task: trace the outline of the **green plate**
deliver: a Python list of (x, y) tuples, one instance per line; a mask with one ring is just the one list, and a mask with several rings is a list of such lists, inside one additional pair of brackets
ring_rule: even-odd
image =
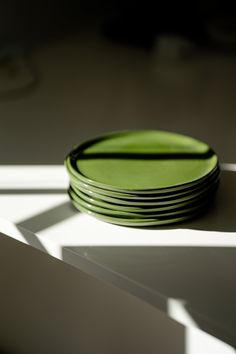
[(207, 144), (189, 137), (173, 133), (161, 131), (130, 131), (111, 134), (92, 140), (81, 145), (72, 151), (68, 156), (66, 160), (66, 166), (70, 175), (87, 184), (108, 190), (129, 193), (156, 193), (161, 190), (167, 190), (170, 188), (180, 188), (187, 187), (193, 183), (198, 183), (212, 172), (218, 166), (218, 159), (216, 155)]
[(118, 199), (110, 198), (109, 201), (100, 200), (98, 196), (94, 197), (95, 196), (88, 195), (79, 189), (72, 185), (72, 189), (75, 194), (81, 199), (85, 202), (98, 207), (114, 210), (126, 211), (131, 212), (137, 212), (148, 213), (163, 210), (168, 210), (177, 208), (193, 202), (202, 198), (205, 198), (209, 193), (213, 193), (216, 189), (218, 184), (218, 178), (211, 185), (204, 188), (196, 193), (193, 193), (183, 197), (172, 199), (166, 201), (160, 200), (162, 201), (148, 202), (143, 200), (140, 202), (135, 201), (131, 203), (121, 204)]
[(204, 208), (202, 208), (195, 213), (191, 213), (183, 216), (171, 217), (164, 219), (155, 218), (145, 219), (141, 218), (141, 219), (136, 218), (132, 219), (128, 218), (123, 218), (105, 215), (97, 213), (93, 211), (87, 209), (77, 203), (73, 200), (72, 201), (72, 202), (77, 209), (82, 212), (84, 212), (96, 218), (106, 222), (118, 225), (125, 226), (140, 227), (157, 226), (161, 226), (178, 223), (197, 217), (199, 214), (204, 212), (207, 206), (206, 204)]
[(198, 198), (192, 201), (193, 202), (184, 203), (174, 206), (170, 208), (166, 207), (167, 208), (160, 208), (154, 211), (149, 211), (149, 213), (144, 213), (140, 210), (135, 212), (133, 211), (125, 211), (108, 208), (101, 207), (87, 202), (82, 199), (70, 188), (68, 192), (71, 198), (77, 206), (81, 206), (88, 210), (104, 215), (108, 215), (117, 217), (128, 218), (136, 218), (149, 219), (154, 217), (157, 218), (164, 218), (183, 215), (188, 214), (195, 212), (204, 206), (208, 201), (212, 197), (213, 193), (209, 193), (203, 198)]
[(102, 202), (107, 202), (119, 205), (136, 206), (152, 206), (163, 205), (175, 202), (179, 200), (187, 200), (192, 198), (192, 197), (202, 193), (213, 185), (219, 181), (219, 172), (217, 172), (208, 179), (193, 188), (180, 192), (169, 194), (146, 195), (133, 197), (131, 199), (129, 194), (127, 195), (123, 194), (123, 197), (114, 197), (112, 193), (103, 194), (103, 189), (101, 194), (99, 188), (95, 189), (92, 187), (71, 179), (71, 184), (76, 191), (80, 190), (79, 191), (86, 195), (86, 196), (96, 200), (96, 199)]
[(157, 200), (171, 198), (176, 196), (177, 197), (183, 194), (187, 194), (192, 193), (193, 190), (196, 191), (211, 183), (216, 177), (219, 177), (220, 172), (218, 164), (215, 169), (205, 177), (198, 181), (184, 186), (183, 188), (170, 188), (163, 190), (157, 190), (155, 194), (154, 192), (148, 193), (130, 193), (120, 192), (108, 190), (90, 185), (92, 184), (85, 183), (74, 176), (70, 175), (70, 183), (80, 189), (89, 191), (89, 193), (96, 193), (99, 195), (115, 198), (127, 200), (139, 200), (137, 201), (146, 200)]

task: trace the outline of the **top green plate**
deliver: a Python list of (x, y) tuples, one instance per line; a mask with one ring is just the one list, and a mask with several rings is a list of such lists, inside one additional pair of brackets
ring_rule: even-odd
[(218, 165), (218, 159), (216, 155), (207, 144), (189, 137), (173, 133), (162, 131), (127, 131), (129, 132), (114, 133), (92, 140), (81, 145), (72, 151), (68, 156), (66, 160), (66, 165), (69, 173), (76, 177), (77, 176), (79, 180), (97, 187), (115, 191), (125, 191), (142, 192), (169, 188), (186, 185), (190, 183), (198, 181), (208, 175)]

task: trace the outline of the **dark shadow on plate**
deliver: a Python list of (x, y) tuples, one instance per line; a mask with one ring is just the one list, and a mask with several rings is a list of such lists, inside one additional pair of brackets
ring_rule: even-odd
[(77, 214), (78, 214), (78, 212), (72, 205), (70, 201), (67, 201), (63, 203), (34, 216), (31, 217), (15, 225), (30, 230), (36, 233), (65, 220)]
[[(104, 159), (120, 159), (124, 160), (128, 159), (135, 160), (165, 160), (170, 159), (168, 160), (179, 159), (183, 160), (202, 159), (206, 159), (211, 158), (214, 154), (213, 150), (210, 149), (206, 152), (202, 153), (193, 152), (193, 153), (189, 152), (179, 153), (178, 152), (174, 153), (141, 153), (119, 152), (107, 152), (101, 153), (103, 152), (93, 153), (84, 153), (82, 152), (77, 155), (77, 160)], [(74, 162), (74, 154), (73, 158), (72, 162)], [(76, 169), (79, 168), (75, 164)]]
[(221, 174), (220, 183), (213, 203), (209, 207), (206, 211), (198, 217), (188, 221), (172, 225), (165, 226), (161, 227), (146, 227), (146, 229), (190, 229), (210, 231), (232, 232), (236, 232), (236, 172), (228, 171), (222, 171)]

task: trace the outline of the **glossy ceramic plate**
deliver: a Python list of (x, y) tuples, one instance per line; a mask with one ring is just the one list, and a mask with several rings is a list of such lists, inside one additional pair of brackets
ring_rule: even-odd
[(72, 202), (77, 209), (82, 212), (84, 212), (96, 218), (106, 222), (118, 225), (125, 226), (140, 227), (157, 226), (161, 226), (182, 222), (196, 217), (199, 216), (200, 212), (204, 212), (204, 211), (207, 206), (206, 204), (204, 208), (203, 207), (195, 213), (192, 213), (181, 216), (165, 218), (161, 219), (162, 218), (153, 218), (145, 219), (133, 218), (135, 219), (117, 217), (105, 215), (89, 210), (78, 204), (72, 199)]
[(137, 196), (129, 198), (129, 195), (123, 195), (122, 198), (120, 196), (119, 198), (108, 195), (101, 194), (98, 188), (97, 188), (95, 193), (93, 187), (91, 192), (90, 186), (74, 182), (71, 181), (71, 185), (75, 191), (78, 191), (84, 195), (84, 199), (91, 198), (100, 202), (106, 202), (118, 205), (125, 206), (153, 206), (164, 205), (179, 202), (190, 199), (198, 195), (203, 193), (214, 185), (219, 182), (219, 173), (213, 175), (209, 180), (197, 186), (192, 189), (187, 190), (181, 193), (180, 192), (171, 194), (164, 195), (153, 195), (150, 197), (146, 195), (142, 197)]
[(166, 201), (146, 202), (145, 201), (122, 204), (117, 203), (117, 201), (112, 199), (108, 202), (109, 201), (104, 201), (97, 198), (92, 197), (81, 191), (72, 186), (71, 187), (73, 192), (81, 199), (85, 202), (98, 207), (114, 210), (126, 211), (131, 212), (137, 212), (148, 213), (154, 211), (167, 210), (177, 208), (194, 202), (200, 199), (207, 198), (208, 195), (215, 192), (217, 188), (218, 184), (218, 180), (216, 180), (211, 186), (207, 187), (199, 192), (194, 194), (189, 195), (182, 198), (177, 198)]
[(198, 181), (184, 186), (181, 188), (171, 188), (163, 190), (157, 190), (155, 194), (152, 190), (152, 192), (142, 193), (130, 193), (120, 192), (108, 190), (90, 185), (85, 183), (71, 175), (70, 178), (70, 184), (82, 190), (83, 191), (87, 191), (89, 194), (94, 193), (106, 197), (112, 198), (116, 198), (120, 200), (130, 201), (135, 200), (140, 201), (145, 200), (154, 201), (162, 199), (173, 198), (180, 196), (181, 194), (186, 195), (201, 189), (208, 185), (212, 184), (212, 181), (219, 177), (220, 171), (218, 164), (215, 169), (205, 177)]
[(189, 137), (177, 134), (160, 131), (129, 131), (119, 133), (109, 134), (87, 142), (74, 149), (67, 157), (65, 163), (70, 179), (69, 195), (76, 208), (104, 221), (125, 226), (140, 226), (163, 225), (180, 222), (199, 215), (213, 199), (219, 180), (219, 165), (217, 156), (207, 144)]
[(126, 132), (111, 134), (92, 140), (81, 145), (70, 153), (66, 160), (66, 166), (70, 175), (84, 183), (107, 190), (128, 193), (155, 193), (159, 190), (186, 188), (193, 183), (198, 183), (212, 172), (218, 166), (218, 159), (216, 155), (207, 144), (189, 137), (173, 133), (158, 131), (132, 131)]
[(209, 198), (213, 195), (209, 193), (203, 198), (199, 198), (194, 200), (190, 203), (181, 203), (175, 206), (159, 208), (154, 211), (144, 212), (140, 209), (139, 211), (126, 211), (108, 208), (101, 207), (87, 202), (82, 199), (71, 189), (69, 189), (69, 195), (74, 201), (76, 205), (81, 206), (88, 210), (101, 214), (106, 215), (125, 218), (139, 218), (146, 219), (155, 217), (161, 218), (166, 217), (164, 218), (188, 214), (195, 212), (201, 208), (208, 202)]

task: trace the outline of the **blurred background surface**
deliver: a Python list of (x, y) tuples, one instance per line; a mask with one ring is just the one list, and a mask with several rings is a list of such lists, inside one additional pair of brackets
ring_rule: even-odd
[(187, 5), (183, 2), (165, 2), (107, 1), (56, 1), (1, 1), (0, 11), (0, 164), (60, 164), (72, 147), (87, 139), (109, 131), (132, 129), (160, 129), (174, 131), (190, 135), (208, 142), (218, 153), (222, 162), (235, 162), (236, 66), (236, 14), (230, 4), (207, 1)]

